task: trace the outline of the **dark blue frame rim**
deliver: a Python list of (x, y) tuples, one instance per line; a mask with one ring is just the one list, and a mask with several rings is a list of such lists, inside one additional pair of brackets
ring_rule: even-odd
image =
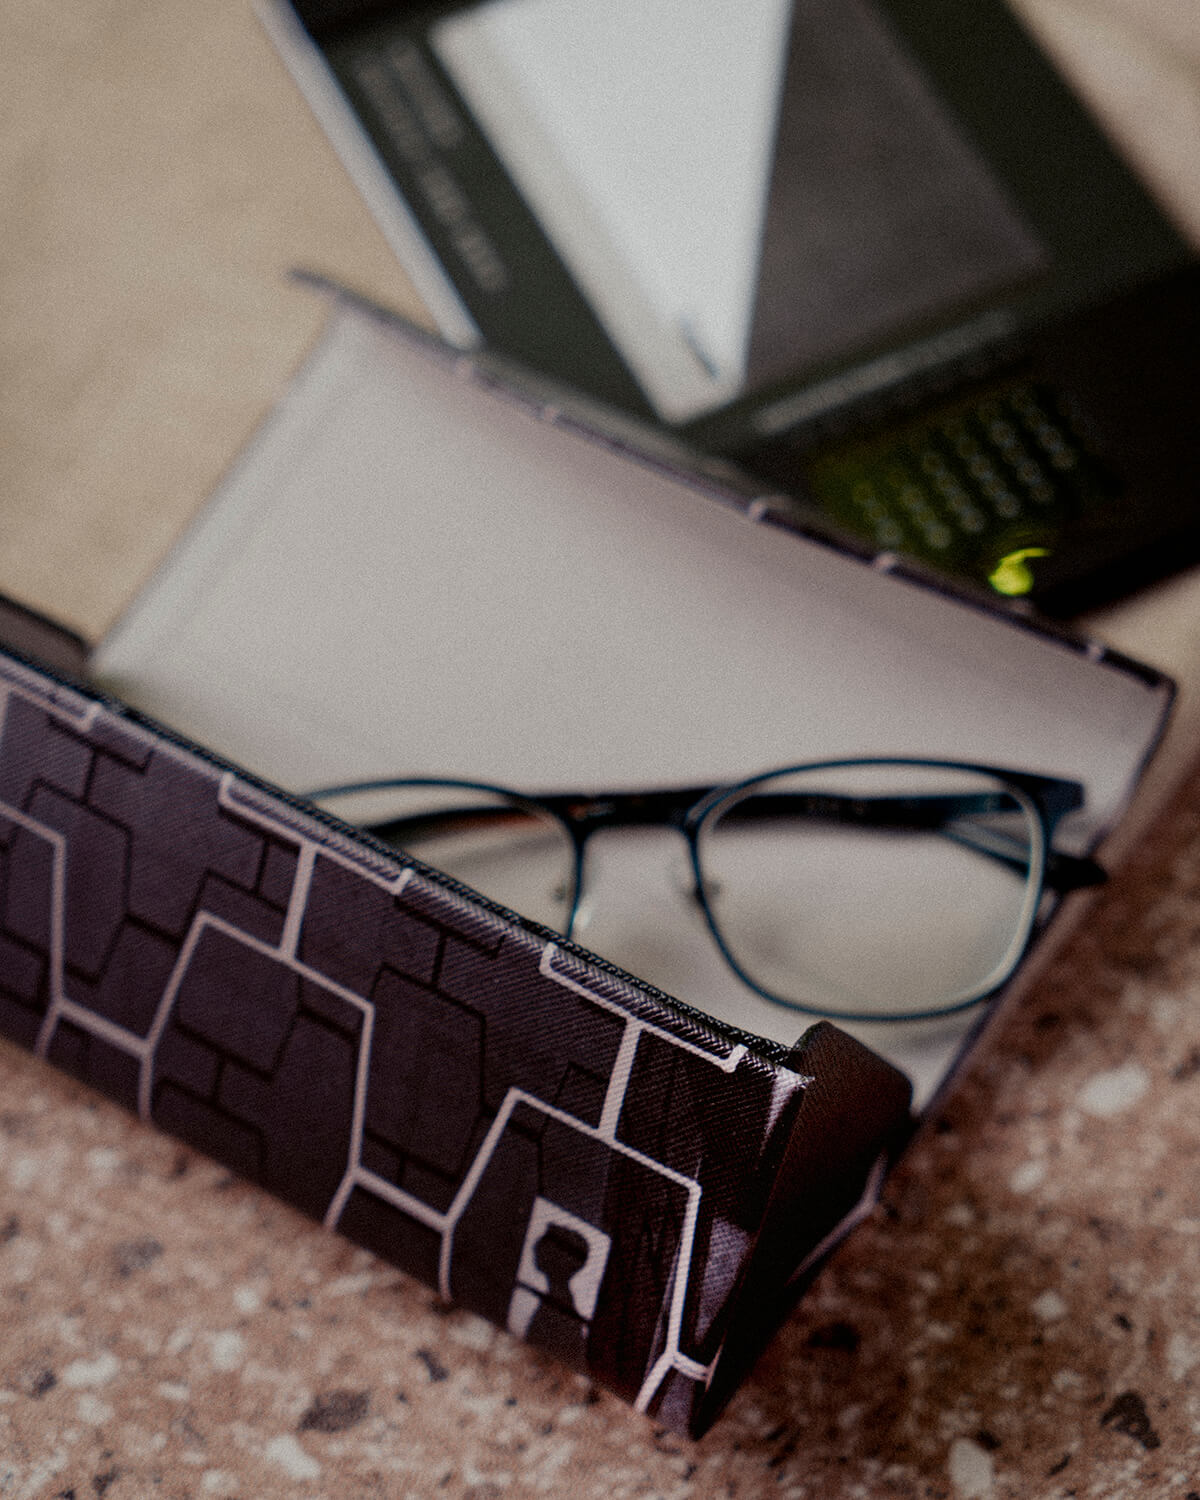
[[(710, 933), (730, 968), (749, 989), (779, 1007), (802, 1015), (855, 1024), (893, 1025), (937, 1020), (971, 1010), (998, 994), (1016, 973), (1027, 954), (1038, 929), (1038, 914), (1046, 891), (1045, 874), (1055, 823), (1071, 809), (1064, 807), (1056, 818), (1050, 815), (1037, 789), (1049, 787), (1074, 788), (1080, 795), (1076, 806), (1083, 804), (1082, 785), (1067, 779), (1041, 776), (1035, 773), (1007, 772), (987, 765), (909, 757), (866, 757), (799, 765), (748, 779), (713, 795), (700, 807), (688, 841), (700, 904)], [(813, 1006), (783, 997), (754, 980), (735, 958), (713, 915), (703, 876), (699, 839), (705, 822), (729, 800), (762, 781), (800, 772), (845, 769), (861, 766), (893, 766), (897, 765), (961, 771), (990, 776), (1021, 791), (1036, 815), (1041, 836), (1036, 877), (1028, 879), (1037, 892), (1024, 921), (1024, 931), (1001, 977), (994, 983), (953, 1004), (911, 1011), (856, 1011)]]

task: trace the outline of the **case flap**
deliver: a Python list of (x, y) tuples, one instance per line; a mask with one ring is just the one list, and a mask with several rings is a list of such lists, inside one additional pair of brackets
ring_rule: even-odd
[[(808, 1129), (803, 1096), (813, 1080), (784, 1050), (731, 1034), (578, 952), (124, 712), (4, 656), (0, 673), (0, 1031), (511, 1332), (551, 1351), (672, 1424), (694, 1427), (725, 1342), (735, 1287), (753, 1296), (753, 1255), (781, 1163), (814, 1151), (845, 1168), (845, 1189), (856, 1195), (855, 1164), (874, 1159), (906, 1114), (907, 1088), (894, 1081), (890, 1114), (847, 1114), (837, 1134)], [(834, 1226), (841, 1200), (814, 1201), (788, 1238), (793, 1265)]]

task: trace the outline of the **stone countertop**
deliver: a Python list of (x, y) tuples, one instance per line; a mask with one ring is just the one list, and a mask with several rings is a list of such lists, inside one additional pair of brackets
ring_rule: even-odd
[[(882, 1206), (834, 1257), (714, 1429), (696, 1444), (667, 1433), (473, 1316), (440, 1307), (432, 1293), (14, 1049), (0, 1043), (0, 1497), (362, 1497), (507, 1495), (873, 1497), (1200, 1497), (1200, 1191), (1194, 1169), (1200, 1126), (1200, 777), (1184, 785), (1052, 966), (995, 1030), (889, 1182)], [(81, 0), (48, 18), (38, 0), (7, 0), (2, 11), (0, 173), (6, 224), (0, 294), (0, 587), (96, 635), (113, 620), (266, 411), (318, 331), (323, 308), (284, 277), (290, 264), (310, 264), (414, 313), (412, 294), (242, 0)], [(1193, 0), (1024, 0), (1023, 7), (1093, 90), (1146, 169), (1200, 237), (1200, 15)]]

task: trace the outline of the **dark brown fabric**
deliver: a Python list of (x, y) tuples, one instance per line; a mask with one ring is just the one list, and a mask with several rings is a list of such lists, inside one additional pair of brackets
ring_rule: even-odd
[[(859, 1073), (817, 1047), (793, 1056), (729, 1033), (406, 863), (330, 827), (295, 805), (114, 709), (11, 661), (0, 675), (0, 1031), (467, 1306), (579, 1367), (670, 1425), (693, 1428), (729, 1333), (732, 1292), (753, 1296), (746, 1278), (779, 1170), (815, 1155), (806, 1178), (824, 1183), (788, 1239), (787, 1256), (795, 1266), (859, 1194), (864, 1175), (904, 1112), (906, 1091), (892, 1087), (885, 1111), (858, 1106)], [(851, 1090), (832, 1115), (825, 1101)]]

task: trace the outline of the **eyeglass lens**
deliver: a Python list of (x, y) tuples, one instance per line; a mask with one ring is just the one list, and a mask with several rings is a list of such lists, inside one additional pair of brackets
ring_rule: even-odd
[(499, 903), (553, 930), (563, 932), (571, 911), (575, 877), (575, 857), (572, 839), (563, 824), (551, 814), (506, 793), (455, 783), (401, 783), (321, 800), (324, 806), (344, 819), (370, 828), (376, 836)]
[(1024, 949), (1041, 884), (1041, 822), (1022, 793), (986, 773), (896, 762), (799, 771), (763, 778), (722, 800), (705, 818), (698, 833), (699, 861), (708, 913), (728, 958), (748, 982), (779, 1001), (831, 1015), (909, 1015), (945, 1011), (984, 994), (1001, 983)]

